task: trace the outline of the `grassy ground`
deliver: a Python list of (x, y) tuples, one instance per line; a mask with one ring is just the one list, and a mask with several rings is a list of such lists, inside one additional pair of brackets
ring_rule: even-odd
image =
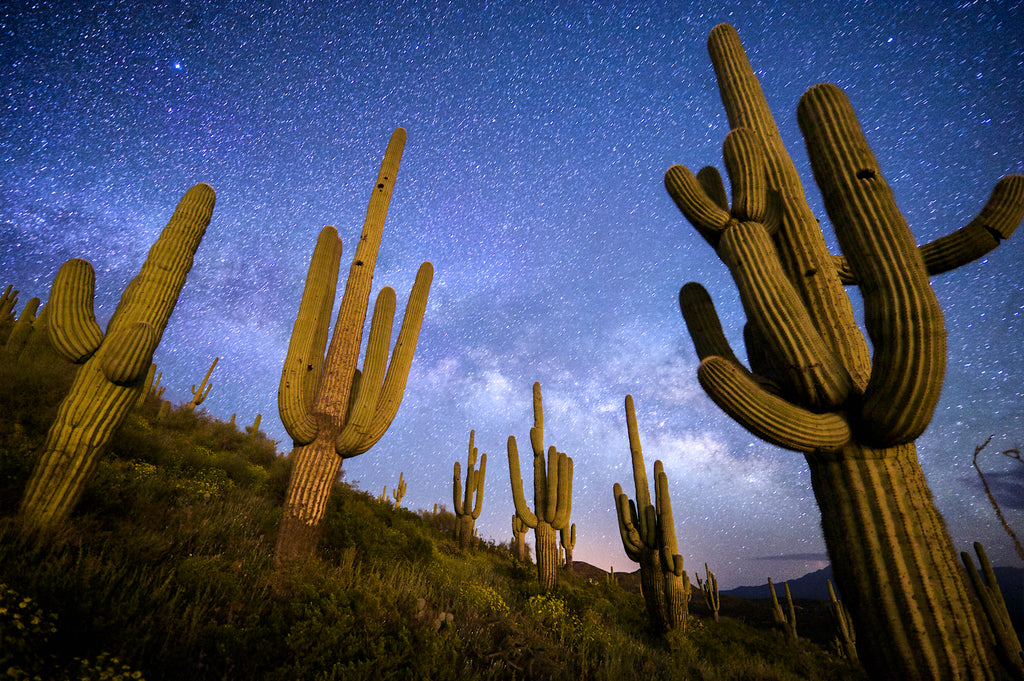
[(288, 472), (287, 461), (261, 433), (245, 433), (205, 415), (176, 408), (161, 420), (153, 397), (128, 418), (71, 520), (46, 539), (22, 537), (11, 520), (54, 409), (74, 370), (66, 364), (0, 366), (0, 672), (14, 679), (503, 679), (862, 679), (860, 670), (829, 653), (828, 623), (812, 602), (800, 610), (816, 640), (790, 641), (772, 625), (762, 602), (725, 599), (722, 621), (714, 621), (695, 596), (688, 630), (661, 636), (646, 630), (642, 599), (625, 575), (613, 583), (591, 569), (587, 576), (564, 573), (552, 594), (540, 594), (533, 565), (514, 562), (507, 545), (483, 544), (464, 552), (453, 539), (454, 519), (451, 513), (397, 509), (339, 481), (326, 518), (318, 557), (282, 572), (273, 568), (272, 549)]

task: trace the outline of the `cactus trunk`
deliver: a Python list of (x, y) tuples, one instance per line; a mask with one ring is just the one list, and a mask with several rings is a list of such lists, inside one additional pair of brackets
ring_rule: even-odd
[(874, 678), (929, 679), (991, 679), (994, 673), (988, 661), (988, 643), (973, 611), (973, 606), (943, 521), (934, 506), (912, 443), (880, 451), (850, 445), (837, 460), (809, 457), (812, 482), (821, 512), (823, 529), (837, 585), (846, 603), (871, 603), (871, 607), (850, 608), (861, 662)]
[(559, 554), (556, 530), (548, 523), (542, 520), (535, 527), (536, 557), (540, 587), (542, 591), (546, 592), (552, 589), (557, 582), (557, 571), (559, 563)]
[(460, 548), (464, 549), (468, 549), (472, 546), (472, 542), (475, 535), (475, 518), (470, 514), (463, 514), (458, 516), (457, 521), (457, 532)]
[(313, 555), (319, 538), (320, 523), (324, 515), (331, 490), (339, 474), (342, 461), (335, 453), (333, 442), (324, 440), (293, 449), (293, 470), (277, 540), (275, 555), (278, 562), (284, 562), (297, 557)]

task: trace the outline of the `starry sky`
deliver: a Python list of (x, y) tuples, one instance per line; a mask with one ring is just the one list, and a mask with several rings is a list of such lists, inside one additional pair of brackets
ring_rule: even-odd
[[(633, 394), (648, 468), (660, 457), (669, 476), (679, 547), (692, 574), (707, 562), (724, 588), (795, 578), (827, 563), (804, 457), (759, 442), (720, 412), (696, 383), (697, 360), (676, 303), (679, 286), (695, 280), (709, 288), (734, 347), (741, 352), (742, 313), (729, 272), (675, 208), (661, 182), (671, 164), (721, 167), (721, 144), (728, 130), (705, 46), (710, 28), (723, 21), (737, 27), (833, 248), (795, 120), (796, 101), (815, 82), (835, 82), (847, 92), (915, 236), (921, 244), (960, 227), (977, 214), (999, 177), (1024, 171), (1024, 2), (1007, 0), (949, 3), (829, 2), (411, 2), (112, 2), (7, 2), (0, 11), (0, 283), (45, 300), (57, 267), (70, 257), (86, 257), (97, 270), (96, 314), (104, 324), (182, 194), (195, 182), (209, 182), (219, 194), (214, 216), (155, 359), (172, 402), (186, 402), (215, 356), (220, 358), (204, 408), (217, 418), (251, 424), (257, 413), (283, 453), (292, 445), (276, 414), (277, 385), (312, 248), (323, 224), (335, 225), (345, 245), (341, 270), (346, 273), (384, 148), (394, 127), (406, 127), (408, 139), (384, 235), (373, 288), (394, 286), (402, 310), (420, 261), (433, 261), (436, 274), (405, 398), (393, 426), (374, 449), (344, 464), (345, 479), (376, 494), (405, 476), (408, 508), (451, 507), (452, 463), (465, 460), (470, 429), (489, 460), (479, 535), (507, 542), (513, 511), (505, 450), (509, 434), (528, 452), (532, 382), (543, 385), (546, 439), (575, 460), (573, 519), (577, 525), (576, 559), (633, 571), (619, 541), (611, 489), (618, 481), (633, 495), (623, 401)], [(959, 550), (981, 540), (997, 564), (1019, 564), (970, 463), (976, 445), (994, 436), (981, 461), (1012, 525), (1024, 532), (1024, 465), (998, 454), (1024, 440), (1024, 234), (1018, 234), (986, 258), (932, 280), (947, 319), (949, 353), (945, 388), (931, 425), (918, 442), (921, 462)]]

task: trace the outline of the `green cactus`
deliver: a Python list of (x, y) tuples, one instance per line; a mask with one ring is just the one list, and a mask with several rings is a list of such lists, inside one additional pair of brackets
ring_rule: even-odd
[(848, 612), (842, 603), (837, 597), (831, 581), (827, 579), (827, 587), (829, 598), (829, 610), (832, 616), (836, 634), (833, 645), (838, 655), (854, 662), (858, 661), (856, 646), (856, 637), (852, 621)]
[(535, 381), (533, 388), (534, 425), (530, 431), (530, 439), (533, 452), (534, 476), (534, 499), (535, 511), (531, 511), (525, 499), (517, 445), (514, 435), (508, 438), (507, 448), (511, 483), (516, 513), (526, 526), (534, 530), (536, 546), (535, 550), (539, 580), (542, 591), (550, 591), (557, 582), (558, 546), (555, 533), (568, 525), (571, 512), (573, 463), (572, 459), (552, 446), (548, 450), (546, 468), (543, 438), (543, 412), (540, 383)]
[(36, 314), (41, 300), (37, 297), (33, 297), (28, 301), (12, 327), (6, 341), (0, 349), (0, 361), (9, 362), (16, 360), (21, 354), (33, 332), (33, 328), (36, 321)]
[(104, 334), (93, 316), (94, 270), (88, 262), (74, 258), (63, 265), (54, 280), (49, 304), (49, 330), (52, 346), (69, 361), (84, 362), (49, 431), (43, 451), (26, 487), (18, 516), (28, 529), (46, 529), (59, 524), (71, 511), (94, 470), (102, 449), (137, 401), (156, 350), (192, 264), (193, 258), (212, 215), (215, 193), (207, 184), (197, 184), (184, 195), (135, 279), (126, 288)]
[(457, 517), (456, 534), (462, 549), (470, 548), (475, 532), (475, 522), (479, 517), (481, 512), (487, 457), (486, 453), (480, 456), (480, 469), (475, 469), (478, 451), (474, 444), (475, 431), (471, 430), (469, 439), (465, 489), (463, 493), (461, 469), (459, 461), (454, 462), (453, 488), (453, 498), (454, 512)]
[(18, 300), (19, 291), (14, 289), (10, 283), (0, 295), (0, 344), (5, 344), (11, 331), (16, 321), (16, 317), (14, 310)]
[(156, 372), (156, 363), (151, 363), (143, 383), (143, 388), (138, 397), (136, 404), (136, 408), (141, 408), (150, 394), (152, 390), (153, 383)]
[(400, 507), (402, 498), (405, 496), (407, 490), (407, 486), (404, 480), (404, 472), (400, 472), (400, 478), (398, 483), (394, 489), (392, 495), (395, 501), (394, 506), (396, 509)]
[(683, 558), (678, 552), (667, 479), (661, 460), (655, 462), (655, 503), (651, 504), (644, 459), (638, 431), (633, 398), (628, 394), (624, 400), (636, 498), (634, 503), (616, 482), (613, 487), (621, 538), (628, 557), (640, 565), (641, 581), (649, 623), (655, 631), (685, 628), (691, 591), (689, 579), (683, 568)]
[(717, 580), (716, 576), (709, 569), (707, 563), (705, 563), (705, 580), (702, 582), (698, 573), (697, 578), (698, 587), (701, 591), (706, 605), (712, 613), (714, 621), (719, 621), (720, 598)]
[(788, 585), (788, 581), (784, 583), (785, 591), (787, 602), (787, 609), (784, 610), (779, 601), (771, 578), (768, 578), (768, 584), (772, 602), (772, 609), (773, 619), (778, 626), (783, 630), (790, 639), (795, 640), (798, 638), (796, 627), (796, 613), (790, 590)]
[(1024, 678), (1024, 655), (1020, 640), (1016, 633), (1000, 588), (994, 572), (983, 547), (978, 541), (973, 546), (978, 558), (981, 569), (980, 574), (967, 551), (961, 552), (961, 559), (975, 593), (978, 597), (995, 641), (997, 653), (1006, 667), (1016, 670), (1019, 678)]
[(567, 571), (572, 572), (573, 564), (573, 551), (576, 541), (576, 526), (574, 522), (569, 529), (564, 527), (559, 531), (560, 543), (565, 567)]
[(246, 426), (246, 432), (254, 438), (258, 437), (260, 433), (260, 427), (262, 415), (261, 414), (257, 414), (254, 420), (254, 423), (250, 426)]
[(406, 136), (403, 128), (397, 128), (390, 139), (370, 200), (364, 225), (349, 272), (335, 327), (325, 354), (341, 255), (341, 243), (333, 226), (324, 227), (318, 238), (281, 376), (278, 399), (280, 417), (295, 446), (291, 456), (293, 463), (275, 554), (278, 562), (313, 553), (325, 507), (343, 460), (366, 452), (386, 433), (400, 406), (423, 317), (433, 271), (429, 261), (420, 265), (396, 344), (387, 363), (395, 298), (394, 290), (385, 286), (376, 299), (362, 372), (357, 365), (372, 279), (385, 220)]
[[(722, 150), (732, 187), (730, 208), (719, 174), (708, 168), (696, 175), (679, 165), (666, 172), (665, 187), (686, 217), (714, 248), (733, 274), (748, 321), (745, 331), (750, 369), (741, 366), (726, 340), (708, 294), (697, 284), (685, 285), (679, 303), (701, 362), (697, 378), (712, 400), (743, 427), (768, 442), (803, 453), (807, 459), (834, 575), (858, 632), (859, 657), (872, 678), (993, 679), (995, 666), (941, 516), (935, 509), (912, 442), (928, 424), (940, 391), (945, 359), (944, 321), (927, 277), (974, 260), (1010, 235), (1024, 216), (1024, 176), (1009, 176), (1000, 181), (979, 216), (961, 230), (917, 249), (846, 97), (833, 85), (814, 86), (802, 98), (797, 111), (815, 178), (845, 257), (831, 257), (736, 31), (724, 24), (711, 31), (709, 50), (732, 130)], [(872, 357), (842, 285), (856, 282), (863, 294), (866, 326), (874, 353)]]
[(193, 410), (204, 402), (212, 387), (212, 384), (207, 384), (215, 367), (219, 360), (219, 356), (215, 358), (198, 387), (193, 383), (191, 390), (193, 397), (185, 406), (186, 409)]
[(517, 560), (521, 562), (526, 562), (527, 558), (526, 547), (525, 542), (528, 529), (524, 522), (515, 512), (512, 517), (512, 525), (514, 545), (514, 555)]

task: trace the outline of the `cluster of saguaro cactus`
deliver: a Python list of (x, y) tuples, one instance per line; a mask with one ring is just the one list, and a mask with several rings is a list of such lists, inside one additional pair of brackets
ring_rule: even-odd
[(650, 624), (656, 630), (685, 628), (691, 591), (691, 586), (682, 557), (678, 552), (674, 521), (666, 476), (661, 460), (655, 461), (655, 504), (651, 503), (647, 477), (632, 396), (627, 394), (625, 401), (627, 428), (636, 497), (636, 501), (632, 501), (617, 482), (613, 487), (621, 539), (628, 557), (640, 565), (642, 591)]
[(184, 195), (139, 272), (125, 290), (104, 334), (92, 314), (95, 276), (92, 266), (82, 259), (73, 259), (64, 264), (55, 277), (48, 305), (50, 341), (56, 351), (70, 361), (83, 364), (59, 409), (22, 499), (19, 515), (26, 528), (47, 528), (58, 524), (70, 513), (95, 468), (100, 452), (138, 400), (155, 352), (191, 267), (193, 258), (212, 215), (215, 193), (207, 184), (197, 184)]
[[(996, 668), (941, 516), (935, 509), (912, 442), (927, 427), (938, 398), (944, 372), (945, 336), (943, 317), (929, 283), (929, 275), (953, 269), (991, 250), (1014, 231), (1024, 215), (1024, 176), (1002, 178), (979, 215), (964, 228), (918, 248), (845, 95), (834, 85), (815, 85), (802, 96), (797, 114), (815, 178), (844, 256), (831, 256), (736, 31), (722, 24), (711, 32), (708, 47), (731, 128), (722, 150), (731, 186), (731, 206), (719, 173), (710, 167), (695, 175), (680, 165), (666, 172), (665, 187), (685, 216), (713, 247), (732, 274), (748, 321), (744, 331), (750, 368), (742, 366), (728, 344), (709, 296), (699, 284), (686, 284), (680, 293), (680, 305), (700, 360), (698, 378), (706, 393), (732, 418), (759, 438), (806, 455), (835, 577), (857, 629), (859, 657), (872, 678), (991, 679)], [(872, 355), (842, 286), (856, 283), (863, 296), (865, 325), (871, 341)]]
[(513, 543), (514, 557), (521, 562), (525, 562), (527, 557), (525, 541), (528, 528), (520, 517), (514, 513), (512, 517)]
[(278, 397), (279, 415), (294, 443), (292, 471), (276, 548), (277, 562), (314, 552), (320, 523), (343, 460), (364, 453), (380, 440), (394, 418), (401, 402), (427, 302), (433, 270), (429, 261), (421, 265), (411, 292), (397, 342), (388, 359), (395, 300), (394, 289), (383, 287), (375, 302), (364, 363), (361, 372), (357, 368), (372, 279), (384, 225), (406, 137), (404, 129), (398, 127), (391, 137), (371, 196), (329, 345), (328, 332), (333, 308), (342, 245), (333, 226), (322, 229), (315, 248), (281, 376)]
[(404, 480), (404, 472), (400, 472), (400, 476), (399, 481), (393, 490), (392, 495), (395, 501), (394, 505), (396, 509), (400, 507), (402, 498), (404, 498), (407, 490), (407, 486)]
[(858, 660), (856, 648), (856, 637), (851, 618), (843, 603), (838, 599), (831, 581), (827, 580), (827, 587), (829, 598), (829, 610), (832, 617), (835, 630), (835, 637), (832, 645), (839, 656), (854, 661)]
[(478, 455), (478, 451), (474, 444), (475, 431), (471, 430), (469, 440), (465, 488), (463, 492), (460, 462), (455, 461), (453, 471), (453, 501), (454, 511), (457, 518), (456, 533), (461, 548), (466, 549), (471, 546), (475, 533), (475, 522), (481, 514), (487, 453), (480, 455), (480, 469), (475, 468)]
[(976, 541), (973, 546), (981, 568), (980, 574), (967, 551), (961, 552), (961, 558), (972, 586), (979, 599), (988, 624), (995, 640), (997, 653), (1006, 667), (1015, 670), (1019, 678), (1024, 678), (1024, 652), (1015, 630), (1002, 593), (993, 570), (983, 546)]
[(219, 357), (215, 357), (210, 367), (198, 387), (194, 383), (191, 388), (191, 392), (193, 396), (190, 401), (184, 407), (189, 410), (193, 410), (204, 402), (209, 393), (213, 385), (208, 383), (214, 369), (219, 361)]
[(798, 636), (796, 626), (796, 612), (790, 589), (787, 581), (784, 585), (787, 602), (787, 608), (784, 610), (778, 598), (771, 578), (768, 578), (768, 583), (772, 604), (772, 609), (773, 619), (778, 627), (784, 631), (789, 638), (795, 640)]
[(557, 582), (558, 552), (556, 532), (569, 525), (571, 511), (573, 460), (564, 453), (557, 451), (553, 445), (548, 449), (546, 467), (543, 437), (543, 411), (540, 383), (535, 381), (533, 388), (534, 425), (529, 432), (533, 454), (534, 476), (534, 510), (530, 509), (525, 499), (517, 445), (514, 435), (508, 437), (507, 447), (511, 486), (517, 515), (526, 526), (534, 530), (536, 562), (541, 589), (548, 592)]
[(698, 587), (701, 591), (704, 599), (705, 604), (711, 612), (715, 621), (719, 621), (720, 598), (717, 580), (716, 576), (709, 569), (707, 563), (705, 563), (705, 579), (702, 583), (699, 573), (696, 575)]

